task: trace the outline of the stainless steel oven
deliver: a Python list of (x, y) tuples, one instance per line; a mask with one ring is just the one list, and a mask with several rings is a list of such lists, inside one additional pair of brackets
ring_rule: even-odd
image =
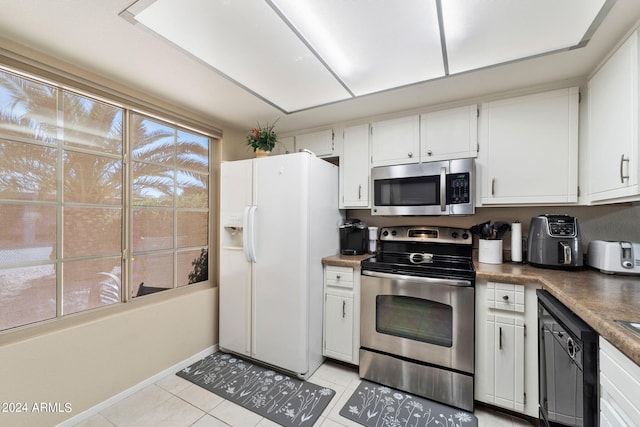
[(378, 256), (363, 262), (361, 289), (361, 330), (360, 377), (467, 410), (473, 410), (475, 273), (471, 257), (471, 236), (467, 230), (450, 228), (449, 227), (390, 227), (381, 229), (381, 251)]

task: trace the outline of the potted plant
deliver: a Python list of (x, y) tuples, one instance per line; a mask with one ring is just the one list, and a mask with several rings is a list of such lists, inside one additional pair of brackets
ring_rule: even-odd
[(258, 126), (250, 131), (246, 138), (247, 145), (251, 147), (256, 154), (256, 157), (261, 157), (268, 156), (275, 146), (277, 139), (277, 135), (273, 130), (277, 120), (277, 119), (270, 125), (267, 123), (263, 128), (258, 122)]

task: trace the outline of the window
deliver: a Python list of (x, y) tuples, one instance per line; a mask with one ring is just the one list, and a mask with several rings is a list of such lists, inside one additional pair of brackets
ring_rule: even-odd
[(132, 190), (133, 207), (132, 220), (133, 233), (132, 286), (132, 297), (143, 294), (207, 279), (208, 205), (208, 138), (172, 127), (147, 118), (139, 114), (132, 114), (131, 126)]
[(209, 156), (212, 137), (56, 86), (0, 69), (0, 231), (0, 331), (128, 300), (145, 294), (208, 280), (208, 259), (210, 210), (209, 201)]

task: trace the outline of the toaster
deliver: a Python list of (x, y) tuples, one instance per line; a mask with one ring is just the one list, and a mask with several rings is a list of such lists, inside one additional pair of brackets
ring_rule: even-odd
[(532, 217), (529, 229), (528, 242), (528, 262), (532, 265), (537, 267), (561, 269), (577, 269), (583, 267), (583, 257), (581, 236), (577, 218), (567, 215), (551, 215), (547, 214)]
[(587, 252), (587, 264), (607, 274), (640, 274), (640, 243), (635, 243), (624, 241), (614, 241), (594, 240), (589, 242)]

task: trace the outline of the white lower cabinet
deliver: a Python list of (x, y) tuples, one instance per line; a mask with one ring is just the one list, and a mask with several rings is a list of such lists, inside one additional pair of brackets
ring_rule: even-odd
[(358, 365), (359, 361), (360, 331), (360, 324), (359, 320), (360, 314), (360, 272), (351, 267), (325, 265), (325, 270), (323, 340), (323, 355), (327, 357)]
[(325, 330), (330, 331), (325, 335), (324, 346), (324, 355), (342, 360), (352, 361), (353, 357), (353, 298), (351, 292), (327, 291), (325, 294)]
[(599, 378), (600, 426), (607, 427), (640, 427), (640, 367), (618, 350), (601, 336), (599, 342)]
[(525, 356), (524, 351), (525, 331), (523, 319), (511, 316), (499, 316), (489, 315), (487, 321), (487, 327), (489, 338), (488, 347), (493, 348), (493, 356), (488, 359), (490, 366), (488, 371), (494, 374), (487, 377), (488, 383), (487, 396), (491, 402), (498, 406), (505, 407), (520, 412), (524, 411), (525, 396), (524, 387)]
[(538, 418), (538, 371), (537, 348), (537, 301), (535, 290), (540, 286), (533, 284), (519, 284), (495, 282), (481, 279), (476, 282), (476, 355), (475, 378), (475, 400)]

